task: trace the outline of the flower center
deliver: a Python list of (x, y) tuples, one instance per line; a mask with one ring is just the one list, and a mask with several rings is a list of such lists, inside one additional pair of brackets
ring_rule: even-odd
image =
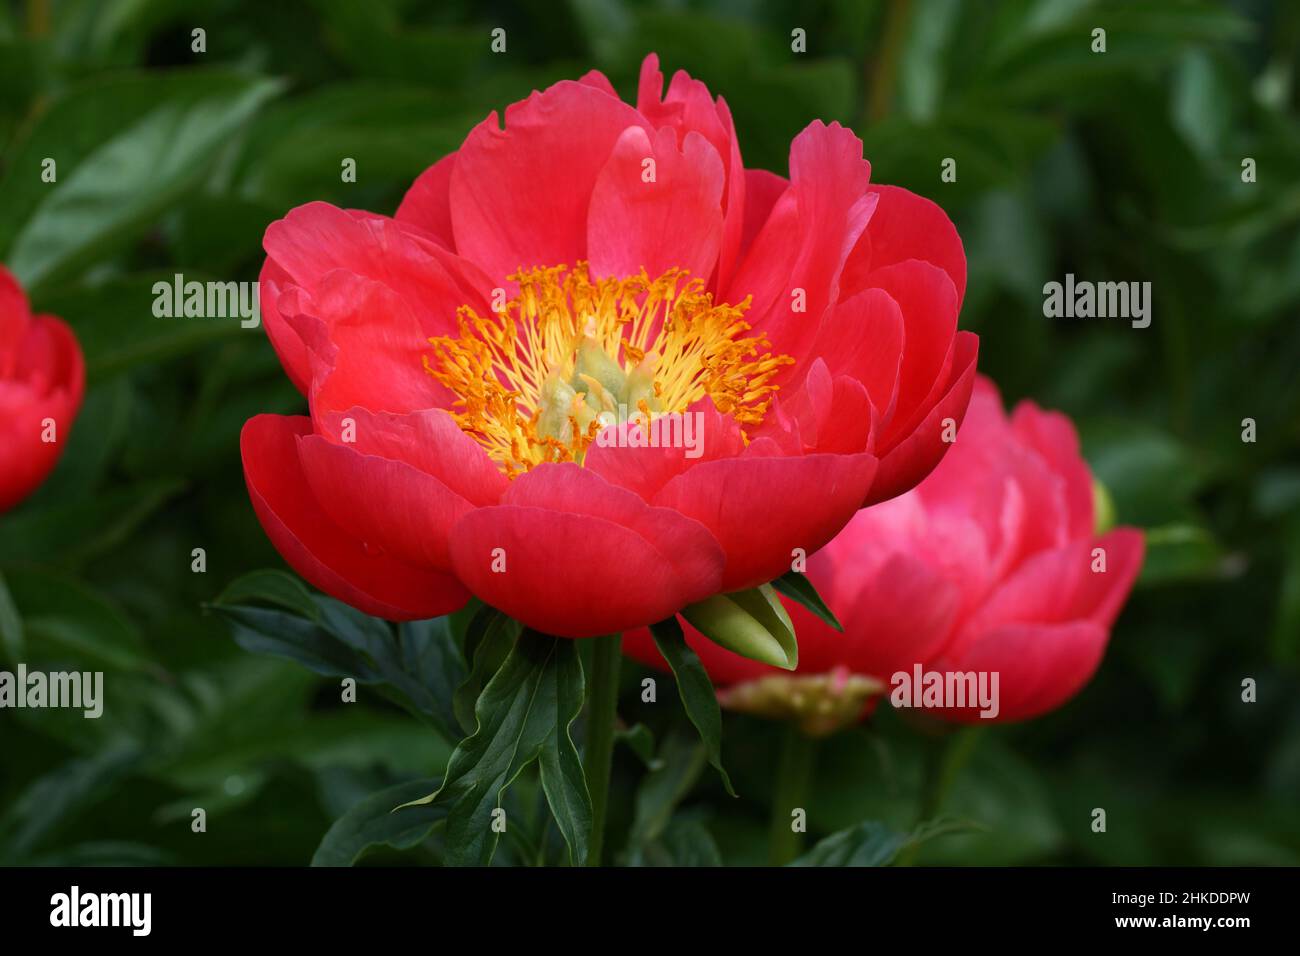
[(645, 273), (625, 279), (590, 279), (585, 261), (570, 270), (565, 266), (527, 270), (511, 276), (521, 291), (499, 311), (483, 318), (467, 305), (458, 310), (459, 335), (430, 338), (434, 355), (424, 357), (426, 371), (455, 394), (452, 415), (462, 429), (477, 440), (510, 478), (544, 462), (580, 461), (602, 428), (625, 421), (647, 424), (657, 415), (683, 412), (705, 396), (743, 426), (761, 423), (778, 387), (770, 382), (782, 366), (794, 364), (791, 357), (770, 354), (770, 344), (762, 335), (746, 336), (751, 327), (741, 319), (751, 300), (734, 305), (714, 303), (701, 278), (690, 278), (684, 269), (671, 269), (652, 281)]

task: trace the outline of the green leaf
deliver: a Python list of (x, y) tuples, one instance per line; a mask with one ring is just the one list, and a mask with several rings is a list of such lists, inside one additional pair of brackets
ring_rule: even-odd
[(811, 850), (788, 865), (796, 867), (871, 867), (888, 865), (911, 840), (910, 836), (878, 821), (867, 821), (829, 836), (818, 842)]
[(230, 623), (237, 643), (249, 651), (287, 658), (325, 676), (354, 678), (361, 684), (375, 685), (413, 713), (429, 719), (450, 740), (457, 736), (452, 704), (453, 689), (462, 679), (464, 668), (449, 618), (403, 623), (395, 636), (390, 625), (326, 596), (312, 594), (297, 578), (282, 571), (255, 571), (231, 583), (210, 607)]
[(791, 621), (774, 588), (769, 584), (747, 590), (715, 595), (682, 609), (681, 615), (704, 636), (725, 648), (744, 657), (787, 670), (795, 670), (798, 662), (798, 647)]
[(7, 660), (15, 661), (23, 659), (25, 642), (22, 620), (14, 603), (3, 574), (0, 574), (0, 644)]
[[(57, 284), (39, 297), (40, 309), (62, 317), (73, 327), (85, 355), (88, 377), (94, 382), (102, 382), (136, 368), (154, 365), (193, 353), (210, 344), (243, 334), (262, 335), (258, 329), (243, 329), (239, 315), (220, 317), (157, 317), (152, 313), (155, 282), (164, 281), (170, 288), (178, 269), (69, 285)], [(210, 281), (212, 275), (187, 268), (183, 273), (187, 281)]]
[(458, 723), (453, 707), (454, 690), (464, 680), (466, 671), (459, 646), (447, 616), (439, 618), (401, 623), (397, 629), (397, 640), (384, 644), (376, 659), (381, 674), (386, 681), (403, 693), (423, 712), (432, 716), (448, 738), (455, 739)]
[(625, 744), (641, 761), (647, 768), (653, 770), (659, 765), (654, 755), (655, 740), (653, 732), (644, 724), (638, 723), (630, 727), (620, 727), (615, 733), (615, 741)]
[(272, 655), (294, 661), (321, 675), (337, 677), (353, 677), (364, 684), (378, 680), (378, 674), (373, 667), (322, 626), (295, 614), (258, 607), (216, 604), (213, 608), (232, 625), (236, 642), (249, 652)]
[[(0, 190), (11, 213), (0, 230), (0, 246), (13, 272), (30, 288), (54, 282), (107, 255), (142, 230), (194, 186), (235, 134), (282, 85), (276, 80), (230, 72), (180, 71), (170, 74), (128, 75), (106, 80), (99, 77), (84, 87), (69, 90), (43, 115), (12, 159)], [(43, 182), (40, 174), (46, 157), (57, 161), (57, 182)]]
[(571, 863), (584, 863), (591, 819), (590, 799), (569, 729), (581, 710), (584, 694), (582, 667), (573, 641), (524, 630), (506, 660), (482, 692), (476, 707), (477, 730), (458, 745), (449, 762), (442, 787), (410, 805), (449, 804), (445, 833), (448, 865), (487, 865), (491, 861), (499, 835), (493, 828), (495, 811), (501, 807), (504, 792), (528, 764), (540, 759), (542, 784), (553, 815), (569, 846)]
[(657, 647), (674, 674), (679, 694), (688, 717), (696, 728), (707, 750), (709, 761), (719, 773), (729, 795), (737, 796), (721, 760), (721, 713), (713, 685), (698, 656), (686, 643), (685, 636), (677, 620), (674, 616), (651, 626), (651, 632)]
[(399, 810), (394, 809), (440, 785), (440, 780), (413, 780), (381, 791), (362, 800), (332, 824), (324, 836), (311, 861), (312, 867), (344, 867), (354, 865), (368, 850), (382, 844), (401, 850), (411, 849), (427, 838), (431, 829), (446, 813), (445, 807), (436, 805), (414, 806)]
[[(74, 661), (79, 669), (90, 669), (90, 665), (125, 671), (157, 673), (160, 667), (148, 654), (141, 634), (122, 612), (101, 595), (68, 574), (17, 565), (5, 572), (14, 607), (21, 611), (26, 642), (25, 653), (43, 662)], [(6, 654), (12, 652), (6, 643)]]
[(793, 570), (770, 582), (772, 586), (781, 594), (797, 602), (836, 630), (842, 632), (843, 626), (821, 597), (812, 583), (804, 574)]
[(699, 740), (681, 733), (673, 733), (665, 740), (655, 768), (643, 778), (636, 795), (633, 822), (629, 832), (627, 848), (629, 857), (634, 861), (639, 852), (662, 836), (676, 808), (693, 787), (707, 761), (707, 752)]
[(117, 487), (80, 499), (56, 501), (40, 507), (29, 506), (5, 517), (4, 535), (0, 538), (0, 563), (19, 561), (48, 561), (56, 556), (71, 561), (84, 560), (107, 551), (126, 540), (141, 523), (181, 490), (184, 484), (178, 480), (155, 478), (127, 486)]
[(270, 604), (298, 614), (311, 620), (319, 621), (321, 615), (312, 600), (312, 594), (299, 578), (284, 571), (267, 569), (254, 571), (244, 575), (227, 585), (215, 603), (219, 605), (232, 606), (254, 602)]
[(629, 863), (634, 866), (671, 867), (721, 867), (723, 863), (720, 852), (711, 834), (696, 814), (675, 818), (667, 826), (660, 839), (642, 849)]
[(1209, 531), (1196, 525), (1186, 524), (1175, 524), (1146, 530), (1146, 552), (1138, 584), (1142, 587), (1183, 583), (1217, 577), (1224, 565), (1226, 556), (1221, 546)]
[(493, 608), (484, 606), (472, 618), (466, 633), (464, 649), (464, 660), (469, 666), (468, 673), (453, 694), (452, 704), (456, 719), (467, 735), (476, 728), (475, 705), (488, 679), (502, 664), (517, 640), (520, 630), (520, 624)]
[(74, 759), (34, 781), (0, 818), (0, 856), (8, 863), (19, 863), (52, 832), (69, 820), (105, 798), (112, 792), (112, 786), (138, 762), (141, 753), (131, 746), (118, 746), (102, 751), (91, 757)]

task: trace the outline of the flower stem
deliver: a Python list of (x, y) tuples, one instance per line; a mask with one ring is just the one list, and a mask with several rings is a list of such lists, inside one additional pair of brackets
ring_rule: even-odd
[[(916, 823), (918, 827), (938, 817), (953, 782), (969, 758), (980, 735), (980, 727), (961, 727), (947, 732), (943, 736), (928, 742), (923, 758), (922, 778)], [(899, 865), (909, 866), (914, 863), (919, 847), (914, 842), (900, 854)]]
[(588, 866), (600, 866), (607, 813), (611, 767), (617, 716), (618, 682), (621, 659), (621, 634), (594, 639), (593, 646), (591, 683), (588, 698), (588, 715), (584, 768), (592, 809), (592, 823), (587, 862)]
[(802, 834), (792, 829), (792, 813), (797, 807), (806, 810), (805, 801), (809, 790), (816, 758), (817, 740), (804, 734), (796, 723), (791, 720), (786, 727), (774, 790), (769, 841), (769, 862), (774, 866), (782, 866), (796, 858), (802, 846)]

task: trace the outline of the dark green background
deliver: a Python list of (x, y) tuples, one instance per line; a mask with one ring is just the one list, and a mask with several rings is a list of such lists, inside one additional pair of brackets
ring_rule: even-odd
[[(241, 650), (202, 604), (246, 570), (281, 565), (253, 517), (242, 482), (236, 437), (247, 416), (303, 408), (261, 331), (240, 330), (237, 320), (153, 318), (151, 284), (161, 277), (256, 279), (265, 225), (312, 198), (391, 214), (408, 184), (489, 112), (555, 80), (602, 68), (627, 99), (646, 51), (703, 79), (732, 106), (746, 164), (785, 172), (789, 139), (813, 119), (840, 120), (862, 135), (876, 182), (900, 184), (936, 199), (959, 224), (971, 274), (961, 325), (981, 334), (980, 364), (1012, 400), (1028, 396), (1072, 414), (1123, 521), (1149, 528), (1149, 561), (1096, 680), (1061, 712), (1023, 726), (980, 729), (941, 809), (984, 829), (929, 842), (920, 861), (967, 863), (1300, 863), (1300, 228), (1300, 126), (1296, 125), (1300, 5), (1289, 3), (898, 2), (464, 3), (90, 0), (0, 5), (0, 256), (30, 285), (35, 306), (69, 320), (88, 354), (88, 396), (59, 470), (36, 496), (0, 520), (0, 566), (23, 622), (21, 646), (3, 600), (4, 664), (106, 670), (109, 704), (100, 721), (52, 710), (0, 713), (0, 862), (307, 863), (331, 820), (380, 787), (441, 772), (450, 744), (373, 695), (342, 706), (336, 682)], [(914, 820), (923, 755), (938, 746), (889, 714), (822, 747), (809, 819), (813, 836), (877, 817), (904, 828)], [(733, 803), (710, 772), (700, 776), (660, 841), (661, 860), (707, 855), (706, 829), (729, 864), (762, 861), (778, 742), (773, 725), (727, 716), (723, 752), (741, 796)], [(1153, 324), (1044, 319), (1041, 286), (1065, 276), (1153, 282)], [(629, 666), (621, 713), (668, 740), (682, 716), (666, 681), (657, 706), (639, 704)], [(621, 850), (643, 766), (626, 747), (616, 755), (612, 849)], [(39, 181), (42, 158), (58, 160), (58, 185)], [(508, 53), (490, 53), (490, 30), (506, 28)], [(194, 806), (208, 810), (208, 833), (190, 832)], [(340, 182), (341, 158), (357, 159), (357, 183)], [(1092, 808), (1107, 809), (1108, 833), (1090, 832)], [(957, 183), (939, 181), (942, 158), (957, 159)], [(806, 30), (808, 53), (791, 54), (790, 30)], [(1107, 29), (1107, 53), (1090, 52), (1092, 28)], [(191, 53), (191, 28), (207, 30), (207, 53)], [(1244, 677), (1258, 681), (1258, 703), (1240, 702)], [(1242, 158), (1257, 160), (1258, 182), (1241, 183)], [(1258, 443), (1241, 442), (1242, 418), (1257, 420)], [(190, 572), (193, 547), (206, 548), (207, 573)], [(432, 859), (429, 850), (375, 860)]]

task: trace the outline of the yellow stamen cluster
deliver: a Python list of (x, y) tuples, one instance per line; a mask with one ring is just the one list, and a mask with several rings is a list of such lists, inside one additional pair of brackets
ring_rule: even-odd
[(741, 318), (751, 303), (715, 304), (702, 279), (675, 268), (652, 280), (643, 269), (638, 277), (590, 279), (585, 261), (570, 270), (565, 266), (524, 270), (512, 276), (521, 291), (499, 311), (484, 318), (467, 305), (458, 310), (459, 335), (432, 337), (433, 355), (423, 361), (430, 374), (454, 394), (453, 417), (511, 477), (544, 462), (579, 461), (601, 429), (612, 422), (620, 405), (638, 411), (642, 420), (663, 412), (683, 412), (704, 396), (743, 426), (760, 424), (778, 388), (771, 382), (781, 367), (794, 363), (790, 356), (770, 355), (770, 343), (760, 335), (745, 336), (751, 327)]

